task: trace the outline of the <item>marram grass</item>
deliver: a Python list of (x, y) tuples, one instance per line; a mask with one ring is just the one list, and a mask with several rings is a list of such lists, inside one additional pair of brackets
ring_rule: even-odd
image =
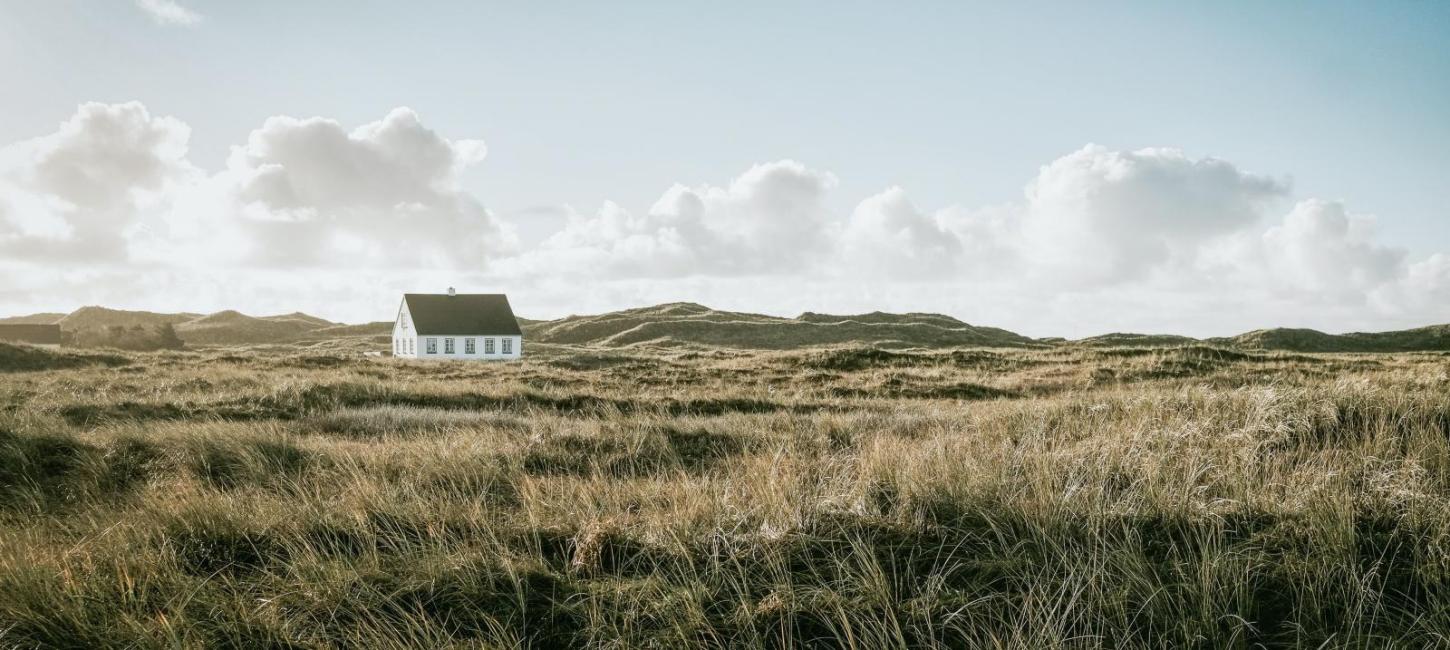
[(641, 647), (905, 648), (1450, 647), (1450, 355), (1263, 355), (1196, 346), (1169, 349), (1067, 348), (1020, 350), (709, 352), (550, 350), (514, 364), (413, 363), (324, 355), (286, 348), (42, 358), (0, 375), (0, 648)]

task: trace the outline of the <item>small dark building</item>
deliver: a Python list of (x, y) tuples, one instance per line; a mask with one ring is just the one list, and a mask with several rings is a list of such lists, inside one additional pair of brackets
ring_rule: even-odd
[(0, 342), (9, 343), (25, 343), (34, 345), (53, 346), (59, 346), (62, 342), (62, 332), (59, 324), (0, 324)]

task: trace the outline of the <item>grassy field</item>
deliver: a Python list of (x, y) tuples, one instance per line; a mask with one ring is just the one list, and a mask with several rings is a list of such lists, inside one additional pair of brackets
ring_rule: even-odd
[(61, 354), (0, 348), (0, 418), (0, 647), (660, 647), (899, 648), (1450, 647), (1450, 354), (1322, 355), (1241, 352), (1212, 348), (1047, 347), (1013, 350), (611, 351), (536, 345), (525, 361), (511, 364), (413, 363), (287, 346), (152, 353)]

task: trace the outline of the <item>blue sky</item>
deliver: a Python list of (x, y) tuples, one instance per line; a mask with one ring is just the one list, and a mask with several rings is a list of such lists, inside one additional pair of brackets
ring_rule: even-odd
[(923, 211), (1016, 203), (1043, 166), (1092, 142), (1117, 152), (1171, 146), (1191, 157), (1227, 160), (1240, 170), (1277, 179), (1288, 187), (1272, 216), (1309, 197), (1343, 201), (1355, 214), (1374, 215), (1377, 241), (1402, 248), (1415, 260), (1450, 247), (1450, 3), (785, 3), (180, 2), (202, 18), (193, 25), (163, 25), (132, 2), (2, 0), (0, 4), (0, 144), (50, 134), (84, 102), (140, 102), (154, 115), (173, 116), (190, 126), (189, 161), (205, 171), (221, 170), (228, 154), (271, 116), (324, 116), (350, 128), (378, 120), (398, 106), (411, 107), (429, 128), (451, 139), (480, 138), (488, 143), (487, 159), (464, 170), (457, 183), (533, 245), (563, 225), (560, 205), (591, 215), (607, 200), (643, 212), (673, 183), (722, 186), (754, 165), (787, 158), (835, 176), (824, 206), (840, 215), (886, 188), (900, 185)]
[(589, 209), (607, 198), (633, 204), (649, 202), (667, 182), (694, 183), (731, 176), (755, 161), (787, 157), (832, 170), (841, 178), (843, 201), (897, 183), (915, 192), (923, 205), (986, 204), (1015, 199), (1040, 164), (1090, 142), (1121, 148), (1175, 146), (1262, 173), (1292, 176), (1297, 193), (1343, 198), (1380, 217), (1386, 234), (1415, 248), (1450, 239), (1450, 3), (897, 3), (603, 3), (191, 2), (206, 19), (191, 29), (160, 29), (127, 2), (5, 2), (3, 20), (5, 107), (0, 142), (43, 134), (81, 102), (142, 100), (155, 112), (181, 117), (193, 126), (193, 157), (204, 166), (219, 166), (227, 149), (270, 115), (327, 116), (355, 125), (397, 106), (412, 106), (440, 131), (489, 141), (491, 160), (465, 181), (502, 212), (563, 202)]

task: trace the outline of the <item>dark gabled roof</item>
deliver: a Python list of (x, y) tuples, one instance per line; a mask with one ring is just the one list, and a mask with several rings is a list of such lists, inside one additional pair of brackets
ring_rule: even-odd
[(488, 335), (521, 336), (522, 333), (505, 294), (404, 294), (404, 300), (408, 307), (416, 333), (424, 335)]
[(23, 342), (39, 344), (59, 344), (63, 341), (59, 324), (0, 324), (0, 341)]

